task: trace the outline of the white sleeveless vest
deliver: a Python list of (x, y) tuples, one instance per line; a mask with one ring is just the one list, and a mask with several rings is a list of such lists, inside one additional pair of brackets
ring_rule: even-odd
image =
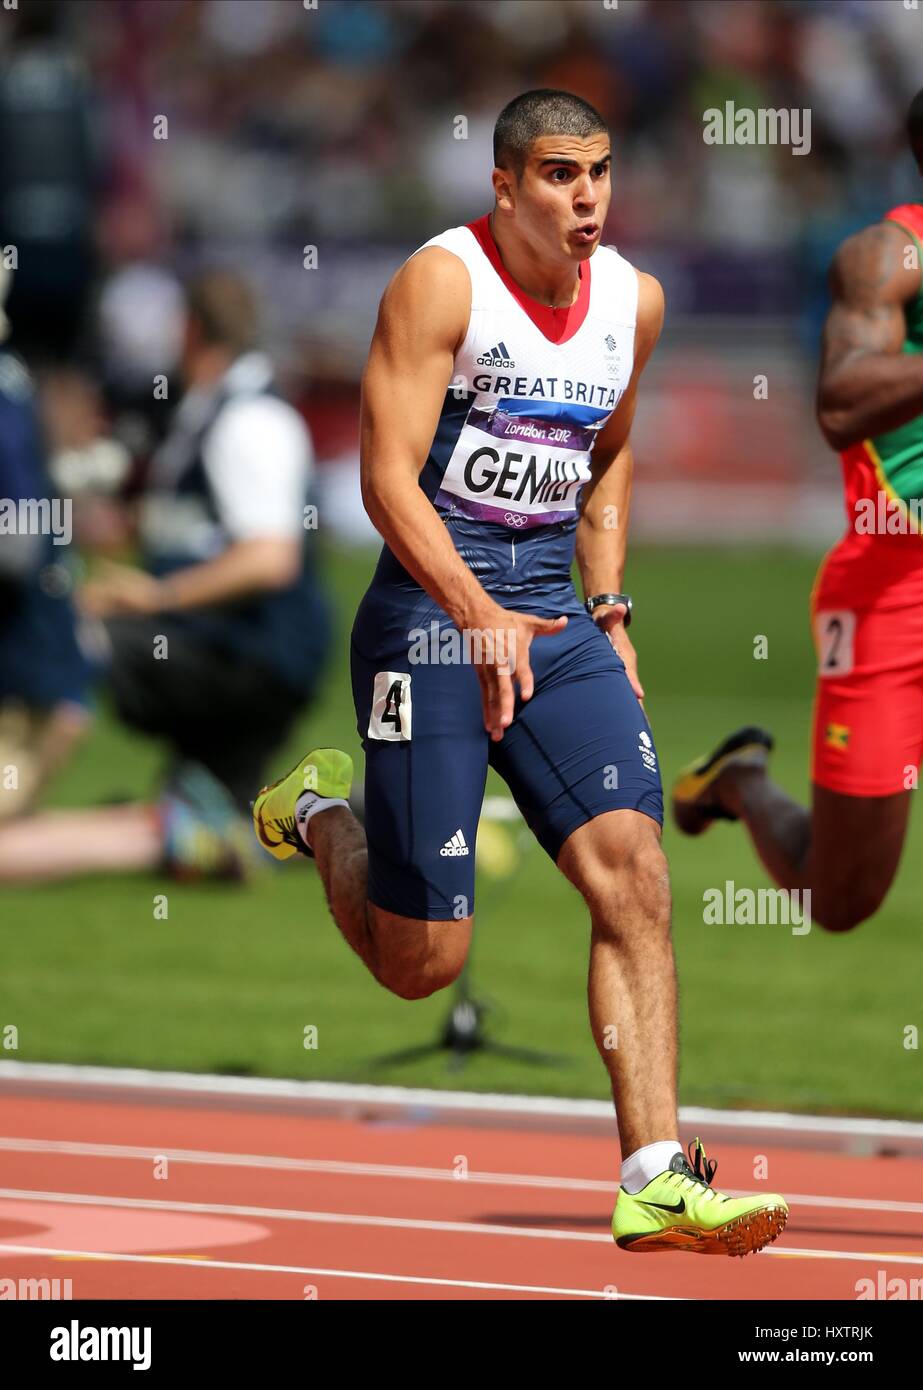
[(424, 244), (447, 249), (464, 262), (470, 275), (472, 299), (467, 335), (455, 357), (454, 373), (428, 462), (431, 499), (437, 507), (448, 507), (468, 517), (518, 530), (575, 519), (580, 489), (590, 479), (590, 454), (597, 432), (613, 411), (631, 380), (639, 282), (634, 268), (612, 248), (600, 246), (582, 267), (590, 276), (589, 300), (584, 319), (571, 337), (556, 343), (548, 338), (498, 272), (469, 226), (450, 229)]

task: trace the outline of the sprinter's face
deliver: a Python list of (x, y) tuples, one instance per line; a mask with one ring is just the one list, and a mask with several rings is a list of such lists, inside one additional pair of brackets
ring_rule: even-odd
[(549, 259), (580, 262), (589, 258), (599, 243), (611, 198), (609, 136), (603, 133), (584, 138), (551, 135), (538, 137), (531, 146), (522, 175), (517, 179), (513, 171), (502, 171), (503, 178), (495, 181), (499, 206), (515, 211), (517, 225), (526, 239), (540, 255), (543, 251)]

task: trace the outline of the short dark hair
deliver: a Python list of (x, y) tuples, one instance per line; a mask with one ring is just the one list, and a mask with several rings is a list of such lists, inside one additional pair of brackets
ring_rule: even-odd
[(554, 89), (534, 89), (520, 95), (507, 104), (498, 117), (493, 136), (494, 160), (496, 167), (513, 168), (518, 178), (522, 174), (531, 144), (542, 135), (567, 135), (583, 138), (608, 131), (607, 124), (598, 111), (588, 102), (573, 93)]
[(915, 155), (919, 158), (923, 157), (923, 89), (920, 89), (912, 100), (908, 114), (906, 127), (912, 149)]
[(219, 269), (208, 269), (200, 272), (187, 282), (185, 289), (187, 310), (199, 322), (205, 342), (226, 347), (239, 354), (252, 349), (259, 343), (260, 317), (257, 299), (248, 281), (234, 271)]

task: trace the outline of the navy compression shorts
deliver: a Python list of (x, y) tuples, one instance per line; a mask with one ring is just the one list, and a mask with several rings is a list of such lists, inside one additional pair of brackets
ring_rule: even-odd
[[(373, 584), (360, 605), (351, 636), (351, 674), (358, 729), (366, 758), (365, 795), (369, 901), (395, 914), (422, 920), (458, 920), (473, 913), (476, 833), (489, 765), (503, 778), (533, 834), (553, 861), (573, 831), (599, 814), (625, 808), (641, 811), (662, 825), (663, 799), (659, 768), (649, 723), (630, 685), (622, 659), (572, 594), (566, 627), (560, 633), (534, 638), (529, 652), (536, 687), (530, 701), (516, 700), (513, 721), (499, 742), (492, 742), (483, 724), (481, 689), (472, 663), (431, 658), (443, 646), (451, 657), (450, 632), (461, 638), (443, 610), (425, 594), (403, 595)], [(435, 625), (445, 640), (426, 644), (427, 660), (412, 660), (408, 633), (433, 633)]]

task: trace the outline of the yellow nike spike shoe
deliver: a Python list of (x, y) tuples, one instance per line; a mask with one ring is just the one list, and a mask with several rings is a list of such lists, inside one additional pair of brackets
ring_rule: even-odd
[(296, 801), (307, 791), (312, 793), (319, 802), (326, 799), (348, 800), (353, 774), (353, 762), (347, 754), (335, 748), (319, 748), (308, 752), (291, 772), (261, 790), (251, 808), (256, 839), (275, 859), (286, 860), (299, 852), (313, 859), (313, 854), (300, 835), (295, 822)]
[(764, 729), (754, 726), (747, 726), (730, 735), (711, 753), (684, 767), (672, 787), (672, 806), (674, 821), (683, 833), (694, 836), (703, 832), (712, 821), (720, 819), (734, 821), (739, 818), (719, 803), (711, 790), (719, 775), (730, 767), (749, 768), (765, 768), (774, 743), (772, 735)]
[(647, 1253), (671, 1250), (702, 1254), (741, 1256), (758, 1251), (781, 1234), (788, 1216), (787, 1202), (777, 1194), (733, 1199), (710, 1187), (718, 1163), (708, 1159), (698, 1137), (688, 1148), (694, 1167), (679, 1150), (667, 1170), (634, 1195), (620, 1188), (612, 1220), (612, 1230), (617, 1246), (630, 1252)]

